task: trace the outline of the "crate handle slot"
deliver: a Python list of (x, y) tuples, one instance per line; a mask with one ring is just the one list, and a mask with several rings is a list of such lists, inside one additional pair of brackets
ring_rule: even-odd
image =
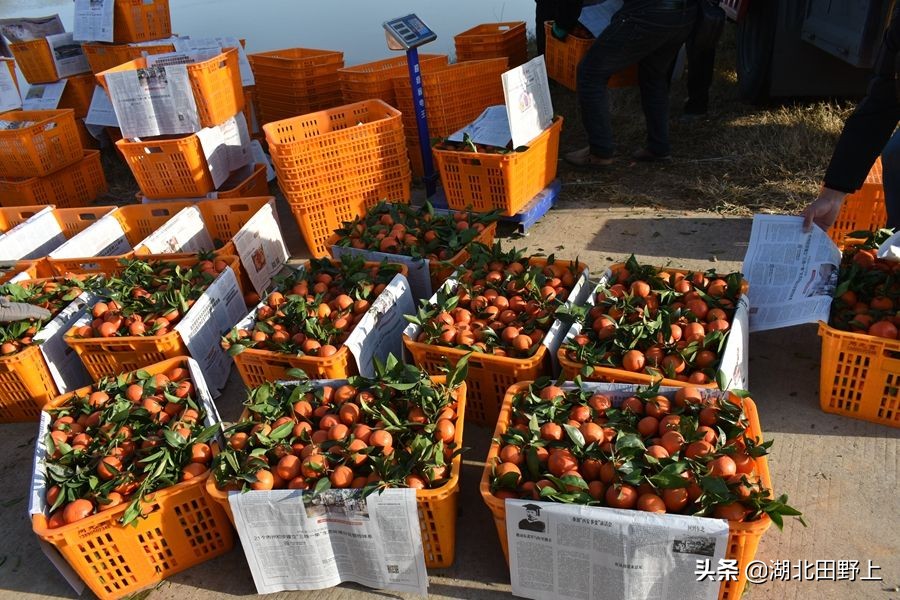
[(77, 215), (80, 220), (87, 221), (97, 220), (98, 216), (94, 213), (80, 213)]
[(18, 217), (21, 219), (26, 220), (31, 217), (37, 214), (37, 212), (33, 211), (22, 211), (18, 213)]
[(249, 205), (245, 204), (241, 204), (239, 205), (235, 205), (229, 206), (229, 212), (248, 212), (250, 209)]
[(171, 216), (171, 211), (166, 208), (157, 208), (151, 210), (151, 215), (159, 217), (166, 216)]
[(884, 357), (890, 359), (896, 360), (900, 360), (900, 350), (894, 350), (886, 348), (882, 352)]
[(154, 154), (163, 153), (164, 151), (165, 150), (161, 147), (157, 146), (145, 146), (143, 149), (146, 155), (147, 154)]

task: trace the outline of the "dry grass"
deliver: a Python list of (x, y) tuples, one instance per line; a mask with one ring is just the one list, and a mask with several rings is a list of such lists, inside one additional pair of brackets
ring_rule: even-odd
[[(734, 66), (733, 40), (726, 38), (717, 58), (716, 76), (711, 92), (710, 112), (704, 120), (683, 123), (678, 120), (685, 97), (685, 83), (679, 81), (673, 86), (670, 135), (674, 160), (663, 166), (635, 163), (627, 157), (643, 145), (645, 135), (644, 122), (637, 90), (613, 90), (611, 100), (614, 130), (619, 149), (617, 162), (611, 169), (588, 174), (570, 169), (561, 163), (561, 176), (569, 185), (569, 198), (588, 202), (608, 202), (618, 204), (678, 208), (736, 214), (760, 212), (796, 212), (808, 203), (815, 194), (844, 121), (852, 109), (852, 104), (823, 101), (800, 102), (756, 109), (739, 101)], [(573, 93), (554, 85), (554, 108), (567, 118), (561, 152), (586, 145)]]

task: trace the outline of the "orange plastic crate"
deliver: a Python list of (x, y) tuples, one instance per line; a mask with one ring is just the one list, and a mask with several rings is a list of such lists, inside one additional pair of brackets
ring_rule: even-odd
[(58, 109), (66, 109), (70, 108), (74, 110), (75, 119), (82, 119), (86, 117), (92, 100), (94, 90), (96, 86), (96, 81), (91, 72), (66, 78), (66, 84), (58, 105)]
[(834, 224), (828, 232), (831, 239), (840, 246), (844, 245), (846, 236), (855, 231), (875, 231), (885, 226), (887, 218), (885, 203), (885, 196), (882, 181), (882, 164), (880, 156), (876, 161), (862, 187), (856, 192), (847, 196), (844, 201), (838, 216)]
[[(244, 98), (239, 70), (238, 53), (237, 49), (230, 49), (208, 60), (187, 64), (186, 67), (202, 127), (208, 127), (219, 125), (243, 110)], [(146, 58), (141, 57), (97, 74), (96, 78), (102, 87), (108, 92), (106, 75), (116, 72), (133, 71), (146, 68), (147, 62)]]
[[(462, 456), (458, 455), (452, 460), (449, 480), (438, 489), (417, 489), (416, 496), (426, 568), (446, 568), (451, 566), (455, 558), (456, 524), (458, 513), (458, 498)], [(455, 440), (456, 447), (463, 448), (463, 431), (468, 400), (466, 383), (462, 383), (458, 389), (458, 401)], [(234, 519), (226, 492), (218, 489), (212, 476), (206, 480), (206, 489), (208, 496), (222, 506), (232, 523)], [(431, 380), (443, 385), (447, 379), (443, 376), (435, 376)], [(246, 410), (238, 420), (247, 419)]]
[[(112, 600), (125, 597), (152, 586), (174, 574), (228, 552), (233, 546), (233, 531), (227, 516), (219, 504), (210, 500), (205, 491), (206, 475), (156, 491), (148, 496), (142, 507), (142, 516), (132, 525), (124, 526), (118, 523), (127, 507), (126, 503), (62, 527), (48, 529), (46, 515), (40, 514), (32, 515), (32, 527), (37, 536), (55, 547), (96, 596), (103, 600)], [(184, 356), (143, 367), (151, 375), (168, 371), (179, 366), (187, 369), (188, 363)], [(65, 405), (76, 392), (83, 395), (92, 389), (87, 387), (56, 398), (46, 406), (45, 410)], [(128, 378), (133, 378), (135, 373), (127, 373)]]
[(239, 197), (228, 199), (221, 198), (213, 200), (201, 201), (195, 205), (200, 211), (204, 222), (213, 240), (227, 242), (262, 208), (275, 199), (271, 196), (261, 196), (257, 197)]
[[(161, 336), (127, 336), (104, 338), (73, 338), (71, 329), (64, 337), (65, 343), (75, 350), (92, 379), (96, 381), (103, 377), (114, 376), (126, 372), (134, 371), (165, 360), (190, 355), (178, 331), (172, 331)], [(152, 259), (188, 266), (196, 264), (196, 257), (184, 258), (171, 258), (163, 256), (153, 256)], [(221, 256), (235, 271), (239, 263), (239, 258), (232, 256)], [(106, 272), (115, 273), (122, 265), (117, 265)]]
[[(434, 137), (446, 137), (472, 122), (489, 106), (505, 103), (501, 76), (507, 69), (507, 59), (499, 58), (487, 60), (471, 61), (453, 64), (443, 68), (434, 68), (422, 74), (422, 84), (427, 107), (427, 118), (430, 135)], [(417, 129), (411, 85), (408, 77), (394, 77), (393, 81), (398, 108), (403, 114), (404, 127), (410, 139), (417, 139)]]
[(530, 142), (527, 150), (505, 154), (475, 153), (434, 147), (433, 154), (449, 207), (458, 210), (470, 208), (477, 212), (488, 212), (495, 209), (508, 216), (514, 215), (556, 178), (560, 134), (563, 120), (560, 116), (553, 122), (550, 127)]
[(242, 180), (234, 181), (230, 178), (224, 182), (217, 193), (218, 199), (241, 198), (245, 198), (265, 196), (269, 195), (269, 187), (267, 177), (267, 170), (265, 164), (260, 163), (253, 166), (252, 173), (247, 177)]
[[(553, 374), (549, 350), (544, 345), (540, 345), (533, 356), (525, 358), (514, 358), (498, 356), (486, 353), (471, 353), (468, 362), (468, 369), (466, 381), (470, 391), (469, 398), (468, 419), (475, 424), (489, 426), (496, 422), (506, 390), (517, 382), (534, 380), (541, 376)], [(403, 334), (403, 342), (412, 356), (414, 364), (430, 374), (440, 374), (448, 362), (455, 364), (471, 351), (418, 342)], [(544, 259), (532, 258), (528, 260), (532, 264), (545, 264)], [(569, 261), (555, 261), (561, 265), (570, 265)]]
[[(116, 206), (98, 206), (96, 207), (54, 208), (53, 213), (67, 238), (71, 237), (82, 231), (105, 215), (116, 209)], [(6, 231), (24, 222), (47, 207), (39, 204), (39, 206), (26, 206), (6, 208), (0, 208), (0, 231)], [(36, 275), (32, 278), (49, 276), (49, 275)]]
[(98, 139), (94, 138), (92, 134), (88, 130), (83, 119), (78, 119), (76, 122), (76, 127), (78, 131), (80, 142), (84, 150), (97, 150), (101, 147)]
[[(584, 38), (570, 35), (561, 41), (551, 34), (552, 22), (545, 22), (546, 42), (545, 58), (548, 77), (556, 81), (570, 90), (575, 91), (577, 86), (577, 67), (595, 41), (595, 38)], [(637, 85), (637, 65), (633, 65), (614, 75), (609, 79), (607, 86), (611, 88), (630, 87)]]
[(896, 428), (900, 427), (900, 387), (897, 382), (900, 378), (900, 341), (863, 334), (841, 331), (820, 321), (818, 333), (822, 340), (822, 353), (820, 373), (820, 406), (823, 411)]
[(11, 267), (6, 269), (0, 276), (0, 284), (7, 283), (17, 276), (24, 273), (27, 279), (49, 278), (55, 275), (46, 258), (41, 258), (34, 260), (22, 260), (18, 261)]
[(174, 52), (174, 44), (169, 43), (135, 46), (124, 44), (110, 44), (99, 42), (83, 42), (82, 48), (93, 73), (98, 74), (122, 64), (139, 58), (145, 54), (149, 55)]
[[(740, 575), (736, 581), (724, 581), (721, 585), (718, 600), (738, 600), (742, 595), (747, 582), (746, 567), (755, 557), (761, 538), (771, 525), (771, 519), (764, 514), (759, 520), (750, 522), (729, 522), (729, 535), (725, 558), (737, 560)], [(480, 491), (483, 499), (493, 515), (498, 535), (505, 559), (509, 563), (508, 539), (507, 541), (505, 500), (497, 498), (491, 493), (490, 486), (491, 469), (500, 452), (499, 439), (506, 433), (510, 420), (513, 395), (526, 388), (532, 382), (526, 381), (511, 386), (505, 394), (480, 484)], [(762, 440), (762, 433), (755, 404), (751, 399), (743, 399), (744, 412), (748, 421), (747, 438)], [(756, 466), (763, 486), (771, 491), (772, 487), (767, 458), (764, 455), (756, 459)]]
[(141, 42), (171, 37), (171, 22), (169, 6), (169, 0), (115, 0), (114, 11), (114, 42), (118, 43), (129, 42)]
[(310, 78), (333, 74), (343, 67), (343, 52), (326, 50), (303, 48), (289, 48), (259, 53), (249, 54), (248, 59), (251, 65), (255, 78), (261, 77)]
[(24, 77), (29, 84), (51, 83), (59, 79), (51, 50), (45, 38), (21, 42), (10, 43), (9, 47)]
[(143, 194), (148, 197), (161, 199), (205, 196), (215, 188), (199, 139), (196, 134), (171, 138), (142, 141), (131, 141), (124, 139), (116, 140), (116, 145), (132, 172)]
[(59, 393), (38, 345), (32, 345), (15, 354), (0, 357), (0, 423), (37, 421), (40, 415), (41, 407)]
[(53, 204), (60, 208), (84, 207), (107, 192), (107, 183), (105, 179), (98, 150), (83, 150), (83, 159), (44, 177), (34, 177), (27, 179), (0, 179), (0, 204), (9, 207), (13, 206), (46, 205)]
[[(84, 158), (73, 110), (69, 109), (59, 110), (29, 111), (13, 111), (0, 114), (0, 178), (19, 178), (42, 177)], [(5, 129), (6, 123), (21, 123), (14, 129)]]
[[(339, 77), (342, 96), (344, 103), (358, 102), (370, 99), (379, 99), (396, 108), (396, 98), (392, 78), (396, 77), (409, 76), (406, 56), (401, 56), (339, 69)], [(449, 58), (445, 55), (419, 54), (419, 61), (420, 67), (424, 72), (425, 68), (446, 66)]]
[(490, 23), (478, 25), (455, 36), (454, 37), (457, 61), (481, 60), (495, 58), (507, 58), (509, 68), (514, 68), (527, 61), (527, 47), (526, 24), (522, 21), (514, 22)]

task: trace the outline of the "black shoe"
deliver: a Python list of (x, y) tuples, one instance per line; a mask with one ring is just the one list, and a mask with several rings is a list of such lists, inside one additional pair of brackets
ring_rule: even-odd
[(671, 155), (658, 155), (653, 153), (647, 149), (641, 149), (632, 154), (633, 159), (640, 162), (667, 162), (671, 161)]
[(566, 154), (562, 157), (566, 162), (573, 166), (580, 168), (602, 168), (607, 167), (613, 164), (613, 159), (601, 157), (591, 154), (589, 146)]

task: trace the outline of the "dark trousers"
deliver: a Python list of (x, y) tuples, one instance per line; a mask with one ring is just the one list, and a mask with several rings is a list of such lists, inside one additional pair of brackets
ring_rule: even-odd
[(882, 152), (882, 172), (887, 218), (887, 227), (900, 231), (900, 128), (892, 136)]
[(536, 15), (535, 17), (537, 54), (541, 55), (544, 54), (546, 45), (544, 22), (549, 21), (554, 21), (556, 17), (556, 5), (554, 0), (536, 0)]
[(577, 82), (580, 107), (592, 154), (599, 157), (613, 156), (614, 147), (609, 107), (607, 83), (612, 74), (638, 62), (641, 101), (647, 128), (647, 149), (654, 154), (662, 156), (670, 154), (668, 127), (670, 69), (680, 47), (690, 35), (697, 16), (696, 0), (630, 0), (613, 18), (611, 23), (594, 43), (578, 67)]
[(716, 50), (715, 46), (711, 47), (697, 47), (692, 36), (687, 42), (687, 88), (688, 96), (684, 112), (695, 114), (707, 113), (709, 100), (709, 91), (713, 80)]

